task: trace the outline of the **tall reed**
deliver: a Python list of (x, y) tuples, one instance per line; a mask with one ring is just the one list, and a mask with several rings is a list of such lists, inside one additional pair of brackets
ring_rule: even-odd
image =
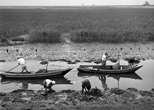
[(57, 43), (61, 42), (61, 33), (59, 31), (47, 30), (49, 31), (45, 30), (34, 30), (36, 31), (32, 31), (30, 35), (30, 40), (28, 40), (32, 43)]
[(131, 32), (132, 31), (119, 32), (111, 31), (113, 32), (101, 31), (85, 30), (79, 30), (81, 31), (76, 31), (72, 32), (72, 35), (71, 40), (74, 42), (82, 43), (83, 42), (101, 42), (112, 43), (116, 43), (133, 42), (149, 42), (154, 41), (154, 32), (150, 32), (146, 33), (133, 31)]
[(55, 7), (46, 7), (47, 9), (19, 9), (0, 9), (0, 40), (5, 42), (5, 38), (10, 39), (22, 35), (30, 35), (30, 41), (33, 42), (47, 43), (52, 42), (60, 42), (60, 35), (66, 33), (70, 33), (71, 40), (74, 42), (111, 42), (115, 43), (132, 42), (145, 42), (154, 41), (154, 13), (153, 15), (154, 9), (152, 8), (132, 8), (124, 7), (120, 8), (110, 7), (65, 7), (61, 8)]

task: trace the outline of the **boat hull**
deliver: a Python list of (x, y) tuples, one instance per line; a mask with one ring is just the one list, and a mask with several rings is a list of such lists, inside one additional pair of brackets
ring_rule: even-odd
[(68, 69), (52, 70), (50, 70), (47, 72), (35, 73), (37, 72), (32, 73), (34, 72), (27, 73), (23, 73), (23, 74), (16, 72), (5, 72), (0, 74), (0, 75), (4, 80), (4, 78), (7, 79), (31, 79), (38, 78), (36, 79), (40, 78), (38, 79), (44, 78), (57, 77), (61, 77), (68, 73), (68, 72), (72, 70), (72, 68), (68, 68)]
[[(107, 66), (107, 68), (105, 69), (101, 69), (101, 66), (99, 65), (80, 65), (80, 67), (76, 69), (80, 72), (94, 73), (105, 74), (118, 74), (131, 73), (135, 72), (137, 70), (142, 67), (142, 65), (134, 66), (136, 67), (131, 67), (131, 68), (127, 66), (122, 66), (122, 65), (119, 67), (124, 69), (116, 69), (118, 70), (111, 69), (111, 66)], [(91, 67), (93, 68), (88, 68)]]

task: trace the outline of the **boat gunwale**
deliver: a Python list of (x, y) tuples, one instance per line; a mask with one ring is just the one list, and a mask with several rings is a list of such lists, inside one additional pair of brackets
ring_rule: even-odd
[(33, 78), (38, 78), (53, 77), (57, 77), (55, 76), (59, 77), (57, 76), (63, 76), (73, 69), (74, 68), (69, 68), (65, 69), (61, 69), (60, 71), (54, 71), (57, 73), (43, 73), (39, 74), (41, 73), (31, 74), (19, 74), (5, 73), (5, 72), (0, 74), (1, 77), (4, 78), (13, 79), (14, 78), (18, 79)]
[[(88, 72), (93, 73), (94, 72), (102, 74), (105, 73), (115, 74), (113, 73), (119, 74), (117, 73), (121, 74), (119, 73), (125, 73), (134, 72), (143, 66), (144, 65), (138, 65), (134, 67), (130, 68), (123, 69), (121, 70), (122, 69), (117, 70), (113, 70), (109, 69), (111, 70), (107, 69), (102, 70), (104, 69), (94, 69), (96, 70), (92, 69), (83, 67), (81, 67), (85, 65), (81, 65), (78, 69), (77, 67), (78, 71), (84, 72)], [(88, 66), (87, 64), (86, 66)], [(98, 66), (97, 64), (96, 66)], [(91, 66), (91, 65), (90, 64), (90, 66)], [(95, 66), (95, 65), (94, 64), (94, 66)]]

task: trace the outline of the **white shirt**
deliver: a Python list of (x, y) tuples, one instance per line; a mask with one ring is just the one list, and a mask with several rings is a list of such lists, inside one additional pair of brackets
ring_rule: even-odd
[(19, 58), (17, 61), (17, 63), (21, 65), (25, 65), (26, 64), (26, 60), (25, 62), (24, 58)]
[(55, 84), (55, 81), (49, 80), (51, 79), (47, 79), (42, 83), (44, 84), (48, 87), (50, 83)]
[(107, 61), (107, 57), (104, 53), (102, 56), (102, 61)]

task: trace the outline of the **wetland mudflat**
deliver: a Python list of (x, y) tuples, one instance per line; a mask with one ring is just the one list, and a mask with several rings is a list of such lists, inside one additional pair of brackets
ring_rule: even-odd
[(120, 55), (120, 59), (123, 59), (132, 57), (136, 57), (140, 59), (154, 59), (154, 43), (152, 42), (150, 43), (144, 43), (146, 44), (138, 43), (128, 43), (120, 44), (92, 43), (73, 43), (67, 44), (69, 43), (48, 44), (28, 44), (12, 46), (8, 46), (0, 47), (0, 51), (1, 57), (0, 55), (0, 60), (11, 61), (16, 61), (16, 57), (22, 52), (25, 58), (25, 59), (32, 60), (40, 60), (44, 59), (55, 60), (62, 60), (62, 59), (66, 60), (75, 61), (75, 60), (80, 61), (86, 61), (97, 60), (101, 59), (101, 56), (104, 51), (106, 51), (110, 54), (111, 53), (116, 49), (116, 50), (110, 58), (114, 58), (117, 59), (118, 57), (118, 51)]
[[(154, 77), (153, 71), (154, 71), (153, 67), (154, 63), (153, 56), (154, 55), (153, 51), (154, 43), (140, 44), (110, 44), (100, 44), (96, 43), (92, 44), (66, 44), (55, 44), (54, 45), (48, 44), (27, 44), (23, 45), (13, 46), (0, 47), (0, 51), (1, 55), (0, 59), (6, 62), (0, 62), (0, 70), (8, 70), (16, 65), (16, 56), (22, 53), (26, 59), (28, 66), (28, 70), (35, 71), (41, 68), (45, 68), (44, 65), (40, 65), (40, 61), (43, 59), (47, 59), (51, 60), (48, 67), (51, 69), (73, 67), (74, 69), (67, 74), (66, 74), (64, 78), (54, 79), (58, 83), (52, 87), (56, 92), (52, 93), (47, 96), (40, 95), (44, 92), (42, 89), (42, 80), (32, 81), (34, 80), (5, 80), (1, 79), (0, 87), (0, 95), (1, 99), (0, 100), (1, 106), (4, 110), (8, 108), (13, 109), (19, 109), (19, 110), (23, 108), (28, 109), (48, 109), (50, 108), (59, 110), (60, 108), (67, 109), (81, 109), (88, 108), (89, 110), (95, 107), (95, 109), (103, 109), (108, 110), (108, 108), (120, 110), (120, 108), (127, 110), (131, 109), (146, 109), (147, 107), (152, 110), (154, 101), (153, 98), (154, 95), (152, 91), (154, 87), (153, 83)], [(97, 75), (91, 76), (80, 74), (78, 73), (77, 68), (80, 64), (94, 64), (94, 61), (99, 60), (103, 51), (106, 50), (112, 52), (115, 47), (117, 48), (117, 52), (116, 52), (111, 56), (117, 60), (117, 53), (119, 50), (120, 54), (121, 64), (125, 64), (129, 63), (122, 59), (132, 57), (136, 57), (142, 59), (139, 63), (143, 65), (143, 67), (137, 71), (135, 76), (109, 76), (111, 77), (106, 76), (106, 81), (102, 77), (101, 81)], [(97, 85), (98, 90), (101, 90), (104, 95), (98, 97), (89, 95), (81, 94), (81, 81), (88, 77), (92, 84), (92, 88), (95, 88)], [(108, 87), (108, 91), (104, 91), (104, 87), (105, 83)], [(76, 63), (73, 64), (68, 64), (68, 60)], [(19, 71), (21, 68), (17, 68), (12, 71)], [(9, 103), (11, 100), (15, 100), (11, 104)], [(108, 61), (107, 63), (110, 64), (114, 62)], [(33, 103), (26, 103), (30, 101)], [(118, 93), (120, 90), (121, 95)], [(142, 49), (142, 52), (138, 49)], [(89, 62), (83, 62), (87, 60)], [(12, 96), (16, 95), (16, 98)], [(15, 104), (20, 106), (14, 106)], [(19, 49), (18, 52), (15, 50)], [(42, 105), (42, 100), (43, 102), (44, 105)], [(22, 97), (17, 97), (22, 95)], [(5, 50), (8, 49), (8, 52)], [(130, 90), (126, 89), (130, 88)], [(47, 102), (51, 102), (50, 104)], [(39, 106), (35, 105), (39, 104)]]

